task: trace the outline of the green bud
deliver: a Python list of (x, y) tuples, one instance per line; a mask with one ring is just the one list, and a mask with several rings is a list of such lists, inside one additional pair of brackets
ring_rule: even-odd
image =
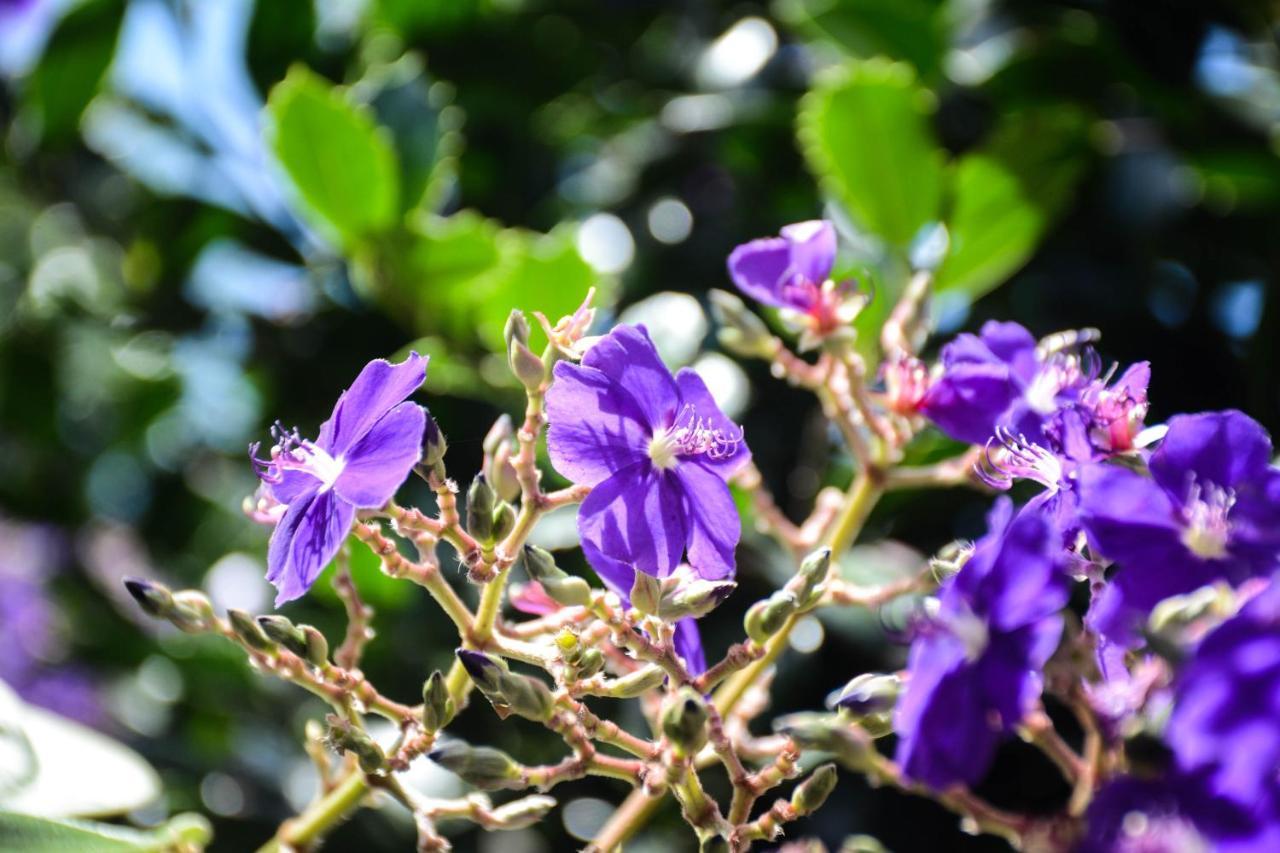
[(471, 785), (486, 790), (517, 787), (520, 779), (520, 766), (507, 754), (489, 747), (476, 747), (459, 740), (451, 740), (439, 745), (428, 755), (429, 759), (458, 776)]
[(841, 765), (859, 772), (865, 771), (874, 747), (867, 733), (853, 725), (843, 715), (800, 712), (775, 719), (773, 726), (775, 730), (790, 737), (802, 749), (831, 753)]
[(865, 673), (854, 678), (843, 688), (828, 699), (828, 707), (844, 709), (857, 718), (891, 712), (895, 707), (902, 688), (902, 678), (896, 674)]
[(275, 647), (271, 640), (264, 633), (252, 616), (242, 610), (234, 609), (228, 609), (227, 614), (228, 620), (234, 632), (246, 645), (255, 650), (265, 652), (274, 651)]
[(784, 589), (776, 592), (769, 598), (754, 604), (748, 611), (744, 619), (744, 627), (747, 634), (754, 641), (762, 644), (779, 631), (788, 618), (795, 613), (798, 607), (795, 597), (790, 591)]
[(436, 421), (432, 415), (424, 410), (426, 416), (423, 437), (423, 451), (422, 458), (419, 464), (427, 468), (433, 468), (441, 463), (447, 450), (447, 442)]
[(583, 650), (575, 666), (577, 676), (584, 678), (590, 678), (603, 670), (606, 661), (602, 652), (597, 649), (591, 648)]
[(482, 442), (482, 450), (485, 456), (492, 457), (497, 454), (499, 449), (510, 442), (514, 435), (513, 421), (509, 415), (504, 413), (495, 420), (486, 434)]
[(423, 724), (428, 731), (437, 732), (451, 721), (455, 713), (454, 703), (449, 694), (444, 675), (436, 669), (423, 685)]
[(634, 579), (630, 594), (631, 605), (642, 613), (653, 615), (658, 613), (663, 592), (660, 579), (639, 570), (634, 572)]
[(364, 730), (353, 727), (347, 722), (330, 716), (331, 723), (326, 739), (336, 751), (349, 752), (356, 755), (361, 769), (367, 773), (374, 773), (382, 770), (385, 765), (385, 756), (382, 750)]
[(512, 505), (503, 500), (494, 512), (493, 521), (493, 538), (497, 541), (503, 540), (514, 530), (516, 522), (516, 512)]
[(889, 853), (888, 849), (877, 839), (868, 835), (854, 835), (846, 838), (840, 848), (839, 853)]
[(700, 618), (708, 613), (730, 596), (737, 584), (729, 581), (710, 581), (699, 579), (684, 584), (662, 595), (657, 608), (657, 615), (664, 620), (673, 621), (687, 617)]
[(807, 607), (814, 602), (819, 587), (827, 578), (831, 563), (831, 549), (824, 547), (809, 554), (801, 564), (796, 576), (787, 586), (793, 590), (799, 607)]
[(541, 680), (511, 672), (502, 660), (484, 653), (471, 650), (459, 649), (457, 654), (464, 667), (479, 689), (503, 716), (510, 712), (537, 721), (544, 721), (549, 719), (554, 708), (554, 698), (551, 692)]
[(196, 633), (209, 630), (216, 618), (209, 600), (203, 593), (196, 590), (183, 590), (173, 595), (173, 604), (167, 615), (171, 623), (186, 633)]
[(286, 617), (276, 614), (270, 614), (257, 617), (257, 622), (259, 626), (269, 639), (300, 657), (307, 658), (307, 638), (303, 631), (298, 628)]
[(483, 474), (477, 474), (468, 491), (467, 502), (467, 523), (469, 531), (475, 538), (484, 542), (491, 542), (493, 538), (493, 521), (496, 502), (496, 495)]
[(146, 614), (154, 618), (168, 618), (169, 613), (173, 606), (173, 596), (170, 590), (162, 584), (138, 577), (126, 577), (123, 582), (127, 590)]
[(525, 570), (531, 579), (540, 583), (548, 595), (558, 603), (567, 606), (585, 606), (590, 602), (591, 588), (584, 579), (567, 574), (556, 566), (553, 556), (547, 550), (527, 544), (523, 550), (524, 564)]
[(213, 839), (213, 829), (208, 819), (201, 814), (186, 812), (174, 816), (164, 823), (162, 830), (165, 837), (174, 845), (172, 849), (188, 849), (203, 850)]
[(708, 713), (705, 701), (699, 693), (690, 687), (683, 687), (668, 699), (667, 705), (663, 710), (661, 720), (662, 731), (673, 746), (686, 755), (695, 755), (706, 742)]
[(322, 668), (328, 663), (329, 645), (323, 634), (317, 629), (310, 625), (303, 625), (299, 627), (305, 638), (304, 658), (315, 667)]
[(660, 687), (666, 679), (666, 673), (662, 668), (651, 664), (614, 680), (609, 695), (616, 698), (635, 698), (653, 689)]
[(776, 348), (772, 335), (762, 320), (747, 308), (743, 301), (733, 294), (720, 290), (712, 290), (709, 295), (713, 315), (721, 327), (718, 336), (722, 346), (731, 352), (742, 357), (772, 359)]
[(503, 334), (505, 344), (509, 347), (514, 343), (528, 344), (530, 328), (523, 311), (514, 308), (510, 313), (504, 326)]
[(793, 794), (790, 802), (799, 814), (808, 815), (818, 810), (825, 802), (836, 785), (837, 779), (837, 770), (835, 764), (827, 763), (816, 768), (805, 781), (798, 785)]
[(491, 817), (503, 830), (516, 830), (531, 826), (542, 820), (556, 804), (555, 798), (542, 795), (531, 795), (499, 806), (491, 811)]
[(518, 475), (511, 460), (512, 446), (510, 442), (500, 444), (490, 458), (485, 471), (493, 488), (499, 499), (506, 501), (513, 501), (521, 494), (521, 488)]
[(513, 373), (527, 390), (535, 391), (541, 387), (546, 378), (547, 370), (543, 361), (531, 351), (528, 345), (529, 339), (529, 326), (522, 311), (513, 310), (509, 316), (504, 332), (509, 366)]

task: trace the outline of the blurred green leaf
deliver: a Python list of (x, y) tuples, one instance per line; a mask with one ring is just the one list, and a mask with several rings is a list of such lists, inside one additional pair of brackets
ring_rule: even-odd
[(56, 820), (8, 812), (0, 812), (0, 850), (34, 853), (131, 853), (142, 851), (157, 853), (179, 849), (179, 841), (207, 840), (209, 833), (207, 822), (195, 816), (183, 816), (156, 830), (142, 831), (113, 825), (83, 821)]
[(80, 117), (97, 91), (113, 55), (122, 14), (122, 5), (114, 0), (96, 0), (84, 4), (67, 14), (53, 34), (39, 63), (28, 80), (26, 91), (26, 107), (33, 112), (43, 137), (47, 140), (64, 140), (76, 132)]
[(934, 276), (937, 291), (962, 291), (974, 300), (999, 285), (1031, 257), (1046, 224), (1046, 218), (1040, 208), (1025, 198), (1020, 183), (1008, 169), (986, 155), (972, 154), (961, 158), (954, 166), (952, 186), (952, 205), (947, 220), (951, 248)]
[(1190, 165), (1203, 185), (1205, 198), (1222, 209), (1229, 209), (1237, 205), (1247, 209), (1257, 209), (1273, 204), (1280, 198), (1280, 158), (1271, 152), (1242, 149), (1208, 151), (1191, 154)]
[(937, 0), (780, 0), (775, 5), (776, 14), (786, 23), (807, 35), (828, 40), (853, 57), (884, 55), (910, 62), (924, 78), (931, 79), (938, 71), (947, 48), (947, 19), (943, 13), (947, 5)]
[(914, 72), (906, 64), (871, 59), (851, 64), (824, 75), (802, 102), (799, 118), (799, 140), (810, 167), (828, 192), (841, 202), (862, 226), (894, 246), (905, 247), (923, 225), (937, 218), (942, 195), (944, 154), (935, 141), (928, 120), (931, 95), (917, 84)]
[(295, 66), (281, 83), (272, 89), (266, 109), (269, 143), (304, 203), (329, 236), (348, 246), (391, 226), (398, 212), (399, 174), (396, 153), (386, 131), (377, 127), (368, 112), (350, 103), (340, 90), (301, 66)]

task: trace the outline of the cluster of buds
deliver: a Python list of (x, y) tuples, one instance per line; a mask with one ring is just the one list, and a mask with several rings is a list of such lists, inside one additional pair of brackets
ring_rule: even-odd
[(822, 585), (826, 580), (830, 570), (832, 554), (830, 548), (822, 548), (813, 552), (803, 560), (797, 573), (784, 587), (751, 607), (744, 618), (744, 627), (749, 638), (758, 643), (764, 643), (781, 630), (786, 621), (795, 615), (813, 607), (820, 597)]

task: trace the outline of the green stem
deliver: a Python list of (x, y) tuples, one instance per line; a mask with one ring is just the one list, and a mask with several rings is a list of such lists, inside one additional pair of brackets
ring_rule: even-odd
[(340, 784), (321, 799), (312, 804), (304, 813), (285, 823), (275, 837), (259, 848), (258, 853), (278, 853), (283, 850), (303, 847), (320, 838), (336, 824), (340, 822), (357, 806), (371, 788), (363, 772), (355, 770)]

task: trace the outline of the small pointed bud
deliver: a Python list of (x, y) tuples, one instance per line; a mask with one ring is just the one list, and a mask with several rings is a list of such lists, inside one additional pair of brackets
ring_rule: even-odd
[(830, 548), (824, 547), (811, 553), (803, 560), (795, 578), (787, 585), (794, 588), (794, 593), (799, 607), (807, 607), (814, 602), (820, 585), (826, 580), (830, 570), (832, 554)]
[(458, 649), (456, 653), (464, 668), (479, 689), (487, 694), (499, 690), (501, 675), (508, 671), (508, 666), (500, 659), (475, 650)]
[(891, 853), (876, 837), (868, 835), (853, 835), (847, 837), (842, 844), (838, 853)]
[(275, 647), (271, 640), (267, 637), (252, 616), (242, 610), (234, 609), (228, 609), (227, 614), (228, 620), (237, 637), (249, 647), (257, 651), (266, 652), (274, 651)]
[(944, 546), (929, 561), (930, 568), (935, 579), (940, 582), (958, 573), (964, 566), (972, 555), (975, 547), (972, 542), (965, 540), (956, 540)]
[(173, 594), (173, 604), (168, 613), (169, 621), (185, 633), (196, 633), (209, 630), (216, 618), (210, 601), (205, 594), (197, 590), (184, 590)]
[(774, 338), (762, 320), (747, 308), (743, 301), (733, 294), (720, 290), (712, 290), (709, 295), (713, 314), (720, 326), (718, 337), (722, 346), (734, 354), (747, 358), (773, 359), (776, 349)]
[(653, 576), (638, 570), (634, 572), (634, 579), (630, 594), (631, 605), (642, 613), (647, 614), (657, 614), (659, 609), (662, 596), (662, 588), (661, 581)]
[(330, 717), (331, 723), (326, 739), (336, 751), (349, 752), (356, 755), (361, 769), (367, 773), (374, 773), (382, 770), (385, 765), (385, 755), (382, 750), (364, 730), (353, 727), (345, 721), (337, 721), (335, 717)]
[(500, 444), (488, 459), (486, 464), (485, 473), (489, 480), (490, 484), (500, 499), (506, 501), (513, 501), (520, 495), (521, 489), (518, 474), (511, 460), (513, 445), (509, 441)]
[(489, 747), (476, 747), (459, 740), (451, 740), (439, 745), (428, 755), (429, 759), (458, 776), (468, 783), (483, 790), (492, 790), (516, 787), (520, 779), (520, 766), (507, 754)]
[(525, 342), (513, 341), (508, 344), (507, 354), (509, 366), (512, 372), (525, 388), (529, 391), (537, 391), (546, 382), (547, 370), (544, 361), (533, 352)]
[(662, 731), (672, 745), (686, 755), (691, 756), (696, 754), (706, 742), (708, 713), (705, 701), (702, 696), (690, 687), (684, 687), (668, 699), (661, 718)]
[(620, 698), (635, 698), (661, 686), (666, 678), (666, 673), (662, 668), (655, 665), (649, 665), (614, 680), (609, 696)]
[(160, 830), (173, 850), (203, 850), (211, 843), (213, 836), (213, 829), (208, 819), (201, 814), (188, 812), (176, 815), (165, 822)]
[(509, 503), (502, 501), (498, 506), (494, 513), (492, 526), (493, 530), (492, 534), (495, 541), (503, 541), (514, 530), (517, 518), (514, 507)]
[(579, 660), (584, 650), (579, 637), (574, 631), (566, 627), (557, 634), (554, 640), (563, 660), (567, 663), (574, 664)]
[(791, 804), (800, 815), (808, 815), (818, 810), (825, 802), (835, 787), (837, 780), (837, 768), (833, 763), (827, 763), (816, 768), (805, 781), (796, 788), (791, 799)]
[(524, 564), (526, 572), (532, 580), (539, 582), (548, 596), (558, 603), (565, 606), (584, 606), (590, 603), (591, 589), (588, 583), (581, 578), (567, 574), (556, 566), (553, 556), (546, 550), (536, 546), (526, 545), (523, 550)]
[(496, 501), (496, 495), (483, 474), (479, 474), (474, 479), (468, 491), (467, 502), (467, 522), (469, 533), (481, 542), (491, 542), (493, 538), (493, 519)]
[(868, 734), (840, 715), (804, 712), (784, 716), (775, 720), (773, 726), (776, 731), (786, 735), (803, 749), (829, 753), (843, 766), (859, 772), (865, 771), (874, 747)]
[(504, 413), (495, 420), (486, 434), (482, 442), (482, 450), (485, 456), (490, 457), (494, 456), (502, 446), (509, 443), (514, 435), (513, 421), (509, 415)]
[(318, 629), (310, 625), (303, 625), (298, 628), (302, 631), (305, 639), (304, 658), (315, 667), (322, 668), (328, 663), (329, 647), (328, 641)]
[(744, 627), (747, 634), (753, 641), (762, 644), (779, 631), (789, 617), (797, 611), (797, 603), (794, 596), (785, 589), (774, 593), (770, 598), (758, 602), (751, 607), (744, 618)]
[(491, 818), (504, 830), (517, 830), (531, 826), (541, 821), (557, 803), (554, 798), (542, 795), (531, 795), (502, 805), (492, 810)]
[(170, 590), (162, 584), (139, 577), (126, 577), (123, 582), (127, 590), (146, 614), (154, 618), (167, 618), (173, 605), (173, 596)]
[(432, 732), (437, 732), (451, 721), (455, 713), (455, 705), (449, 694), (444, 675), (437, 669), (426, 681), (423, 688), (423, 709), (422, 716), (424, 728)]
[(523, 311), (514, 308), (510, 313), (504, 326), (503, 334), (505, 344), (509, 347), (514, 343), (528, 344), (530, 328)]
[(423, 455), (419, 464), (429, 469), (433, 468), (442, 463), (447, 450), (447, 442), (436, 421), (429, 411), (424, 410), (425, 420), (423, 439)]
[(575, 666), (578, 676), (584, 678), (590, 678), (603, 670), (606, 662), (604, 655), (600, 650), (592, 648), (584, 650)]
[(276, 614), (269, 614), (257, 617), (257, 622), (259, 626), (269, 639), (296, 655), (305, 658), (307, 654), (307, 639), (305, 634), (286, 617)]
[(896, 674), (865, 673), (856, 677), (837, 693), (832, 695), (828, 701), (828, 707), (844, 709), (856, 717), (885, 714), (895, 709), (902, 687), (902, 678)]
[(510, 672), (502, 660), (476, 651), (459, 649), (457, 655), (480, 691), (485, 695), (500, 713), (514, 713), (537, 722), (549, 719), (554, 709), (554, 697), (545, 684), (539, 679)]
[(687, 617), (700, 618), (713, 610), (729, 597), (736, 587), (736, 583), (729, 581), (710, 581), (698, 579), (679, 586), (663, 595), (658, 606), (657, 615), (665, 620), (672, 621)]

